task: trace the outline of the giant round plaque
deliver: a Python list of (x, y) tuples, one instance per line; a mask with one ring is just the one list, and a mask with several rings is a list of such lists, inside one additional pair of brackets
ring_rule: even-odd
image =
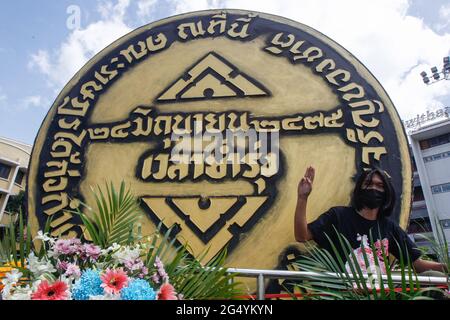
[(310, 164), (317, 168), (314, 189), (309, 199), (307, 217), (310, 222), (332, 206), (349, 204), (356, 176), (367, 167), (378, 165), (390, 174), (397, 194), (397, 203), (393, 217), (405, 228), (408, 222), (411, 199), (411, 167), (407, 140), (399, 117), (390, 99), (378, 81), (353, 55), (318, 31), (294, 21), (268, 14), (236, 10), (212, 10), (179, 15), (146, 25), (117, 40), (90, 60), (71, 80), (60, 93), (42, 124), (33, 149), (28, 185), (28, 205), (33, 231), (43, 227), (48, 217), (52, 217), (51, 235), (69, 237), (82, 235), (79, 217), (71, 212), (83, 203), (96, 207), (91, 187), (111, 182), (118, 186), (123, 180), (139, 198), (145, 217), (142, 226), (143, 234), (151, 234), (160, 222), (165, 229), (175, 226), (174, 235), (180, 243), (189, 242), (191, 254), (196, 255), (209, 248), (208, 257), (212, 257), (223, 248), (228, 248), (227, 265), (231, 267), (269, 269), (276, 268), (281, 251), (295, 242), (293, 225), (298, 182)]

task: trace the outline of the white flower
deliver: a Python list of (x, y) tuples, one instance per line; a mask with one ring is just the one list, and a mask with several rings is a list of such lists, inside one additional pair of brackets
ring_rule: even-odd
[(116, 243), (112, 243), (114, 244), (109, 247), (105, 249), (102, 249), (101, 252), (102, 255), (106, 255), (110, 252), (113, 252), (118, 250), (122, 247), (118, 244)]
[(48, 261), (44, 259), (41, 260), (35, 256), (33, 252), (28, 256), (28, 268), (34, 275), (37, 278), (46, 273), (53, 273), (57, 271), (50, 261)]
[(28, 285), (24, 287), (13, 287), (15, 288), (7, 287), (5, 286), (2, 293), (2, 298), (5, 300), (31, 300), (32, 289), (31, 289), (29, 285)]
[(35, 280), (32, 284), (31, 290), (34, 292), (37, 291), (39, 286), (43, 280), (46, 280), (44, 279), (39, 279)]
[(31, 300), (32, 291), (31, 291), (29, 287), (24, 287), (26, 288), (17, 288), (11, 296), (10, 294), (10, 300)]
[(5, 274), (5, 278), (2, 281), (2, 283), (6, 286), (11, 286), (15, 284), (19, 281), (23, 274), (24, 273), (18, 272), (20, 271), (16, 269), (12, 269), (11, 271)]
[(2, 290), (1, 292), (2, 294), (2, 299), (5, 300), (9, 300), (9, 298), (11, 294), (10, 291), (11, 293), (12, 286), (6, 285), (5, 285)]
[(103, 262), (97, 262), (96, 261), (95, 266), (97, 270), (102, 270), (106, 268), (107, 263)]
[(44, 233), (40, 230), (39, 230), (36, 237), (33, 240), (33, 241), (40, 240), (44, 242), (48, 242), (52, 243), (56, 240), (53, 238), (48, 236), (48, 233)]
[(112, 254), (112, 257), (116, 262), (120, 263), (124, 263), (127, 261), (133, 261), (140, 257), (140, 250), (139, 246), (134, 247), (136, 248), (131, 248), (127, 246), (123, 247), (122, 247), (117, 251)]
[(59, 253), (53, 250), (48, 250), (47, 253), (47, 257), (52, 258), (57, 258), (59, 257)]

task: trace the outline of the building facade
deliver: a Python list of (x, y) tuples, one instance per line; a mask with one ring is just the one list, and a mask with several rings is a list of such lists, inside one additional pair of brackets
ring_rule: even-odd
[(25, 190), (26, 179), (32, 146), (6, 138), (0, 137), (0, 225), (6, 225), (16, 217), (6, 210), (8, 201), (10, 197), (18, 194), (21, 190)]
[(448, 242), (450, 241), (450, 119), (446, 118), (444, 120), (427, 125), (409, 133), (413, 156), (414, 176), (414, 196), (409, 231), (419, 245), (422, 240), (419, 234), (432, 235), (436, 240), (441, 227)]

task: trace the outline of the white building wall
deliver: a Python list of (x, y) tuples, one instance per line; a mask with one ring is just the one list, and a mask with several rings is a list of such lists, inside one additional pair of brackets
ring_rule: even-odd
[[(437, 185), (446, 183), (450, 182), (450, 155), (447, 153), (450, 153), (450, 143), (442, 145), (423, 150), (422, 149), (422, 154), (429, 179), (431, 185)], [(433, 159), (429, 158), (433, 157)], [(435, 158), (439, 157), (439, 159)]]
[(446, 143), (422, 150), (420, 147), (420, 141), (432, 138), (450, 132), (450, 121), (444, 122), (438, 127), (423, 128), (418, 132), (411, 134), (411, 143), (424, 195), (428, 212), (433, 229), (434, 236), (436, 237), (437, 233), (436, 231), (438, 227), (435, 223), (436, 218), (444, 229), (447, 242), (450, 243), (450, 143)]
[(4, 217), (5, 213), (5, 209), (10, 196), (17, 194), (20, 190), (24, 190), (25, 186), (25, 178), (23, 178), (20, 185), (16, 183), (16, 179), (19, 169), (25, 176), (26, 174), (32, 146), (6, 138), (0, 137), (0, 163), (10, 168), (9, 174), (7, 178), (0, 178), (0, 226), (2, 226), (5, 221), (9, 221), (10, 217)]

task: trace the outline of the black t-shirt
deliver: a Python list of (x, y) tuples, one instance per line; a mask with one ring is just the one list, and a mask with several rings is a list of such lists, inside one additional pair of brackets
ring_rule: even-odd
[(387, 239), (388, 252), (400, 260), (399, 246), (402, 253), (403, 260), (406, 265), (407, 261), (407, 253), (411, 263), (420, 257), (420, 251), (414, 243), (398, 225), (389, 219), (385, 218), (374, 220), (368, 220), (363, 217), (352, 207), (332, 207), (313, 222), (308, 224), (308, 228), (312, 234), (314, 240), (321, 248), (325, 249), (335, 258), (332, 247), (326, 235), (331, 239), (343, 260), (345, 262), (348, 256), (345, 252), (349, 250), (343, 250), (335, 229), (346, 238), (353, 249), (360, 247), (361, 243), (357, 237), (366, 235), (369, 243), (383, 240), (385, 244)]

